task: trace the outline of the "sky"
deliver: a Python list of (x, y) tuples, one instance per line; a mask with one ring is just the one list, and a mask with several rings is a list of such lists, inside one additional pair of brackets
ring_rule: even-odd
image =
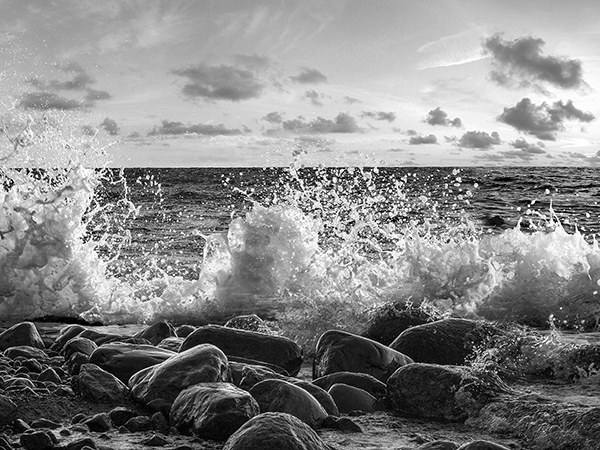
[(106, 145), (112, 165), (148, 167), (213, 166), (219, 167), (288, 165), (296, 156), (308, 164), (414, 166), (530, 165), (585, 166), (600, 164), (600, 3), (596, 0), (432, 0), (263, 0), (0, 0), (0, 49), (3, 114), (47, 115), (64, 117)]

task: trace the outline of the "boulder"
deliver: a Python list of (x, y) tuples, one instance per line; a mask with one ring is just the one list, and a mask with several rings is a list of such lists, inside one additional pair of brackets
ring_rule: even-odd
[(386, 304), (375, 311), (370, 318), (368, 322), (367, 327), (361, 334), (363, 336), (381, 343), (388, 346), (404, 331), (414, 326), (420, 325), (443, 319), (443, 316), (432, 308), (428, 308), (424, 306), (416, 306), (409, 302), (400, 301)]
[(457, 450), (459, 446), (455, 442), (443, 440), (435, 440), (437, 441), (432, 441), (424, 444), (418, 447), (417, 450)]
[(377, 399), (385, 397), (387, 393), (387, 385), (383, 382), (370, 375), (366, 374), (349, 372), (338, 372), (323, 376), (312, 381), (312, 383), (327, 391), (335, 384), (341, 383), (359, 388), (367, 392)]
[(142, 338), (148, 340), (152, 345), (156, 346), (164, 339), (177, 336), (174, 327), (170, 324), (164, 321), (155, 323), (135, 334), (133, 337), (138, 338)]
[(246, 391), (236, 387), (230, 383), (218, 383), (203, 383), (192, 386), (180, 392), (173, 404), (169, 415), (172, 426), (176, 427), (178, 431), (186, 434), (193, 433), (202, 438), (224, 441), (250, 419), (260, 413), (259, 406), (255, 399)]
[(15, 414), (17, 410), (17, 405), (8, 397), (0, 393), (0, 426), (8, 424), (14, 421), (15, 417)]
[(389, 346), (393, 349), (405, 354), (412, 358), (416, 362), (422, 362), (436, 364), (463, 365), (466, 359), (473, 354), (474, 349), (485, 344), (494, 336), (503, 333), (498, 328), (487, 322), (456, 318), (450, 318), (410, 328), (400, 334)]
[(330, 394), (326, 391), (320, 387), (310, 382), (293, 378), (289, 378), (288, 381), (295, 385), (305, 390), (315, 398), (321, 405), (324, 408), (328, 415), (335, 416), (339, 416), (340, 412), (334, 400)]
[(4, 352), (4, 354), (7, 358), (14, 359), (19, 357), (32, 358), (40, 360), (47, 360), (48, 356), (46, 352), (39, 348), (24, 345), (22, 346), (17, 346), (11, 347)]
[(108, 372), (111, 373), (124, 383), (127, 384), (131, 376), (143, 369), (162, 363), (172, 356), (178, 353), (169, 350), (161, 349), (157, 347), (149, 345), (140, 345), (117, 342), (113, 342), (98, 347), (91, 355), (90, 362), (97, 365)]
[(180, 350), (181, 344), (183, 343), (184, 339), (183, 337), (179, 337), (173, 336), (175, 337), (169, 337), (162, 340), (157, 346), (159, 348), (170, 350), (175, 352), (179, 352)]
[(73, 324), (74, 325), (69, 325), (61, 329), (57, 337), (51, 347), (51, 351), (52, 350), (59, 352), (61, 351), (66, 342), (77, 336), (87, 329), (81, 325)]
[(512, 392), (496, 375), (490, 372), (479, 372), (464, 366), (439, 365), (420, 363), (416, 363), (400, 367), (387, 381), (388, 399), (392, 408), (401, 413), (426, 418), (453, 421), (464, 421), (470, 416), (476, 415), (482, 407), (491, 401), (498, 398), (500, 394), (507, 394)]
[(255, 314), (248, 315), (243, 315), (234, 317), (230, 319), (225, 323), (225, 327), (258, 332), (271, 335), (273, 332), (268, 326), (260, 317)]
[(332, 385), (328, 392), (338, 407), (340, 413), (346, 414), (352, 411), (360, 411), (369, 413), (376, 411), (378, 407), (376, 398), (364, 390), (356, 387), (340, 383)]
[(76, 336), (65, 343), (60, 353), (63, 355), (65, 360), (68, 360), (73, 354), (77, 352), (90, 356), (99, 346), (93, 341), (87, 338), (79, 336)]
[(44, 349), (45, 345), (37, 329), (33, 323), (29, 322), (21, 322), (0, 333), (0, 351), (3, 351), (11, 347), (20, 346), (27, 346)]
[(82, 364), (79, 371), (79, 375), (72, 378), (71, 383), (74, 392), (79, 394), (84, 398), (100, 402), (111, 403), (122, 403), (128, 396), (128, 387), (114, 376), (94, 364), (87, 364)]
[(240, 363), (230, 361), (229, 364), (231, 371), (232, 380), (233, 384), (245, 390), (248, 390), (257, 383), (266, 379), (281, 379), (288, 380), (289, 377), (280, 374), (267, 367), (260, 365)]
[(305, 390), (293, 384), (283, 380), (269, 379), (261, 382), (252, 387), (249, 392), (255, 398), (259, 405), (261, 412), (281, 412), (293, 415), (313, 428), (319, 427), (328, 414), (318, 401), (309, 393)]
[(287, 371), (290, 375), (294, 376), (299, 372), (303, 359), (303, 352), (300, 346), (292, 340), (282, 336), (268, 335), (252, 331), (242, 330), (215, 325), (207, 325), (197, 329), (185, 338), (180, 351), (184, 351), (199, 344), (209, 343), (218, 347), (228, 356), (247, 358), (276, 365)]
[(398, 368), (413, 362), (411, 358), (399, 352), (370, 339), (347, 332), (336, 330), (330, 330), (322, 334), (317, 343), (313, 365), (313, 379), (337, 372), (349, 372), (366, 373), (383, 382)]
[(458, 450), (509, 450), (509, 448), (489, 441), (481, 440), (477, 440), (465, 444), (459, 447)]
[(129, 381), (132, 397), (145, 404), (157, 398), (162, 398), (172, 403), (182, 390), (196, 384), (206, 382), (230, 382), (230, 374), (227, 357), (220, 349), (210, 344), (201, 344), (177, 354), (159, 364), (143, 369), (132, 376)]
[(318, 434), (303, 422), (292, 415), (284, 413), (267, 412), (256, 416), (247, 422), (227, 440), (223, 450), (332, 450), (334, 449), (323, 441)]
[(176, 336), (179, 337), (185, 338), (186, 337), (193, 332), (196, 328), (197, 327), (187, 324), (186, 324), (178, 326), (175, 330), (176, 332)]

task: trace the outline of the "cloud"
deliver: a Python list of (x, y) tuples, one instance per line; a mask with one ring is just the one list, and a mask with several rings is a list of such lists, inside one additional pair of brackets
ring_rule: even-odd
[(461, 128), (463, 125), (461, 119), (457, 117), (451, 120), (448, 119), (448, 114), (439, 107), (438, 107), (430, 111), (424, 121), (430, 125), (434, 125), (451, 126)]
[(523, 37), (510, 41), (502, 39), (499, 33), (483, 41), (484, 50), (492, 56), (492, 64), (493, 68), (490, 73), (491, 79), (500, 85), (504, 86), (535, 87), (543, 91), (542, 84), (547, 84), (564, 89), (578, 88), (586, 85), (584, 81), (581, 61), (561, 56), (543, 56), (542, 47), (546, 44), (542, 39), (531, 37), (533, 36)]
[(19, 103), (19, 107), (26, 109), (48, 110), (52, 109), (63, 110), (74, 110), (83, 108), (84, 104), (80, 101), (66, 98), (53, 93), (45, 92), (29, 92), (22, 95)]
[(361, 117), (366, 117), (371, 118), (377, 120), (385, 120), (391, 123), (393, 121), (396, 119), (396, 115), (394, 112), (390, 112), (378, 111), (377, 112), (371, 111), (362, 111), (361, 113)]
[(327, 77), (322, 73), (316, 69), (309, 68), (307, 67), (303, 67), (300, 74), (296, 76), (291, 76), (290, 79), (295, 82), (301, 84), (312, 84), (323, 83), (327, 81)]
[(458, 65), (480, 60), (483, 56), (480, 43), (481, 35), (481, 31), (475, 27), (471, 27), (470, 29), (433, 41), (427, 43), (418, 48), (417, 52), (423, 56), (417, 67), (420, 70), (439, 67), (444, 67)]
[(312, 89), (311, 90), (307, 90), (304, 95), (304, 97), (310, 99), (311, 103), (312, 104), (318, 106), (323, 106), (321, 99), (327, 97), (323, 94), (321, 94), (316, 91)]
[(349, 104), (362, 103), (360, 100), (352, 97), (345, 96), (343, 99), (344, 99), (345, 103)]
[(251, 70), (264, 70), (268, 69), (271, 65), (271, 59), (265, 56), (260, 56), (255, 54), (251, 55), (243, 55), (239, 54), (234, 56), (234, 61), (238, 64), (243, 66)]
[(302, 116), (299, 116), (295, 119), (282, 122), (282, 126), (283, 130), (295, 133), (314, 134), (337, 133), (359, 133), (363, 131), (358, 125), (355, 119), (347, 113), (340, 113), (332, 120), (319, 117), (307, 123)]
[(283, 113), (278, 112), (274, 111), (275, 112), (271, 112), (264, 116), (261, 120), (274, 124), (279, 124), (283, 122)]
[(102, 123), (100, 124), (109, 135), (117, 135), (120, 133), (120, 129), (117, 124), (115, 120), (106, 117)]
[(236, 135), (240, 135), (243, 133), (238, 129), (227, 129), (222, 123), (217, 125), (207, 124), (184, 124), (181, 122), (163, 120), (160, 127), (154, 127), (148, 134), (149, 136), (162, 135), (181, 135), (192, 134), (212, 136), (225, 135), (229, 136)]
[(594, 120), (595, 116), (588, 112), (584, 112), (576, 108), (570, 99), (565, 105), (562, 100), (549, 105), (545, 101), (540, 105), (536, 105), (528, 98), (524, 98), (513, 107), (505, 108), (503, 112), (497, 119), (502, 122), (512, 126), (516, 129), (536, 137), (542, 140), (556, 140), (557, 132), (564, 130), (564, 120), (577, 120), (581, 122), (590, 122)]
[(100, 90), (91, 89), (87, 89), (85, 99), (88, 103), (88, 104), (93, 103), (98, 100), (106, 100), (112, 98), (111, 94), (106, 91)]
[(307, 154), (308, 151), (327, 152), (332, 152), (330, 146), (336, 143), (336, 139), (330, 139), (320, 138), (309, 136), (303, 136), (294, 138), (294, 145), (297, 150), (300, 150)]
[(545, 144), (541, 142), (534, 144), (527, 142), (525, 139), (521, 138), (509, 143), (510, 145), (516, 149), (518, 149), (525, 153), (530, 154), (542, 154), (547, 152), (544, 150)]
[(408, 130), (405, 134), (410, 136), (409, 142), (408, 140), (409, 145), (437, 144), (439, 143), (436, 136), (432, 134), (428, 135), (422, 135), (414, 130)]
[(456, 143), (459, 147), (467, 148), (480, 149), (484, 149), (486, 150), (491, 148), (495, 145), (501, 144), (501, 140), (499, 134), (495, 131), (491, 133), (491, 135), (486, 132), (480, 131), (468, 131), (461, 136)]
[(228, 65), (210, 66), (202, 63), (198, 65), (172, 71), (176, 75), (183, 77), (187, 80), (186, 84), (182, 87), (182, 93), (189, 98), (202, 98), (206, 100), (227, 100), (235, 102), (259, 97), (264, 89), (265, 85), (253, 72)]

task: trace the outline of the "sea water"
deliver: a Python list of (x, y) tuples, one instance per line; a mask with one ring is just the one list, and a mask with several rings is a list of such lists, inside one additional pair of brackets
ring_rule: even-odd
[(0, 318), (8, 322), (47, 316), (74, 317), (105, 323), (148, 323), (158, 320), (199, 324), (223, 320), (238, 314), (256, 313), (276, 323), (284, 333), (307, 342), (330, 327), (359, 332), (375, 309), (390, 302), (406, 301), (437, 308), (448, 315), (516, 321), (544, 326), (551, 320), (558, 326), (591, 329), (600, 317), (600, 253), (595, 237), (598, 227), (600, 185), (595, 168), (413, 168), (355, 167), (315, 168), (292, 154), (288, 168), (107, 169), (102, 142), (46, 115), (26, 120), (4, 120), (0, 200)]

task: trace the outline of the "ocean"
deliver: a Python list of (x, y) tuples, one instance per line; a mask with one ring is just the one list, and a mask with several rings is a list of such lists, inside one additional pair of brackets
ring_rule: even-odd
[(514, 321), (542, 327), (551, 324), (570, 329), (593, 330), (599, 317), (600, 252), (594, 236), (598, 233), (600, 184), (595, 168), (501, 167), (439, 168), (417, 167), (395, 168), (360, 167), (314, 168), (295, 163), (285, 168), (237, 168), (91, 169), (78, 162), (59, 169), (30, 170), (5, 167), (0, 172), (4, 187), (0, 221), (0, 319), (10, 321), (48, 317), (76, 317), (100, 323), (147, 323), (159, 320), (198, 324), (224, 320), (238, 314), (259, 313), (292, 337), (307, 343), (329, 328), (359, 331), (378, 307), (396, 301), (430, 305), (448, 315)]

